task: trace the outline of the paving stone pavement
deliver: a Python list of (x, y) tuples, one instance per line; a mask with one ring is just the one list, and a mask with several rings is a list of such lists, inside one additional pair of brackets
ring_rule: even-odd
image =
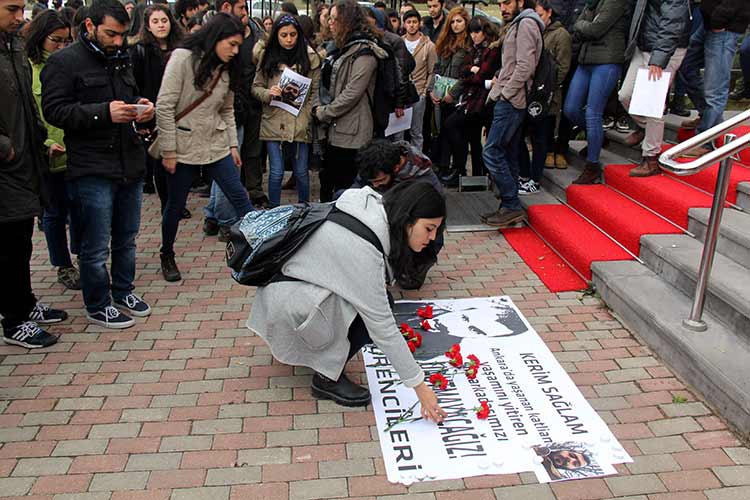
[[(225, 271), (223, 244), (201, 234), (203, 200), (190, 196), (193, 219), (182, 222), (176, 249), (184, 281), (178, 284), (164, 283), (159, 274), (160, 223), (155, 195), (145, 196), (138, 250), (136, 290), (152, 305), (153, 314), (125, 331), (108, 331), (85, 322), (80, 294), (63, 290), (49, 264), (43, 236), (37, 231), (32, 265), (35, 291), (43, 302), (67, 309), (72, 319), (50, 330), (63, 335), (56, 346), (36, 353), (12, 346), (0, 346), (0, 497), (42, 500), (294, 500), (330, 498), (441, 500), (529, 499), (586, 500), (617, 498), (636, 500), (750, 500), (750, 453), (717, 415), (708, 408), (612, 316), (598, 299), (577, 293), (551, 294), (498, 233), (448, 234), (441, 258), (421, 291), (399, 294), (411, 298), (510, 295), (636, 462), (619, 466), (616, 477), (540, 485), (530, 473), (425, 483), (406, 487), (387, 482), (371, 410), (349, 409), (313, 399), (309, 391), (310, 370), (286, 366), (274, 361), (264, 343), (244, 328), (255, 290), (235, 284)], [(361, 359), (346, 368), (356, 380), (364, 376)]]

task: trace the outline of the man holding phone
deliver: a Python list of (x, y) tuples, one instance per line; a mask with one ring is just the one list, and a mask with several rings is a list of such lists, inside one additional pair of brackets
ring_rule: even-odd
[[(142, 191), (145, 168), (145, 154), (134, 124), (148, 122), (154, 118), (154, 105), (146, 99), (139, 97), (128, 54), (124, 48), (129, 22), (127, 11), (118, 0), (94, 0), (77, 41), (67, 48), (57, 52), (50, 57), (41, 74), (43, 91), (42, 100), (43, 113), (49, 123), (64, 130), (68, 156), (68, 192), (80, 223), (80, 270), (84, 301), (90, 322), (108, 328), (127, 328), (134, 324), (133, 316), (144, 317), (150, 314), (151, 308), (134, 292), (136, 237), (139, 229)], [(111, 240), (111, 278), (107, 268)]]

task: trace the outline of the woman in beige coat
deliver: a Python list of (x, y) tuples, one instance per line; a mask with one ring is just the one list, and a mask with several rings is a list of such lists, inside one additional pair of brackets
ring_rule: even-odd
[[(156, 115), (162, 164), (167, 173), (168, 198), (162, 220), (162, 241), (161, 256), (162, 272), (166, 281), (179, 281), (181, 276), (174, 259), (174, 244), (182, 211), (191, 185), (201, 167), (219, 186), (231, 203), (240, 218), (253, 209), (239, 175), (241, 164), (234, 114), (234, 93), (232, 89), (241, 73), (236, 56), (243, 41), (245, 28), (236, 18), (219, 12), (201, 30), (187, 38), (183, 48), (174, 50), (166, 67), (158, 97), (159, 106)], [(178, 121), (175, 117), (200, 100), (203, 95), (208, 96)]]
[[(269, 159), (269, 208), (279, 206), (284, 168), (282, 145), (285, 141), (292, 144), (294, 152), (293, 170), (300, 203), (309, 201), (309, 182), (308, 167), (309, 145), (312, 139), (311, 128), (312, 107), (318, 104), (318, 89), (321, 60), (318, 54), (307, 43), (298, 20), (293, 16), (286, 14), (275, 22), (267, 44), (260, 42), (254, 48), (259, 62), (252, 90), (253, 96), (263, 103), (263, 113), (259, 138), (266, 142)], [(294, 78), (290, 79), (284, 73), (286, 69), (309, 79), (309, 83)]]

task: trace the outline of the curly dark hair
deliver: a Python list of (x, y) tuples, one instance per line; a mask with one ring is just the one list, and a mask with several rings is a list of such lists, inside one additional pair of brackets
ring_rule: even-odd
[(374, 40), (381, 38), (370, 25), (365, 9), (360, 6), (356, 0), (338, 0), (331, 8), (329, 12), (329, 18), (332, 14), (332, 11), (335, 7), (337, 16), (336, 21), (341, 28), (338, 34), (334, 36), (335, 45), (340, 49), (347, 44), (354, 33), (361, 33), (366, 35)]
[(401, 162), (401, 149), (397, 144), (385, 139), (375, 139), (361, 148), (360, 148), (355, 157), (355, 163), (360, 179), (365, 183), (369, 183), (369, 181), (377, 176), (379, 171), (389, 175), (393, 174), (394, 168)]
[[(215, 69), (225, 64), (216, 56), (215, 48), (217, 43), (227, 38), (238, 35), (244, 37), (245, 27), (238, 18), (226, 13), (216, 13), (200, 30), (186, 37), (182, 46), (192, 52), (195, 72), (194, 84), (196, 89), (204, 89), (208, 84)], [(229, 63), (225, 65), (230, 77), (230, 88), (237, 90), (240, 82), (241, 70), (239, 57), (234, 57)]]
[(383, 200), (389, 227), (390, 249), (388, 260), (396, 280), (400, 283), (414, 283), (420, 276), (424, 276), (429, 268), (436, 262), (438, 249), (435, 241), (431, 241), (427, 247), (420, 252), (414, 252), (409, 246), (409, 230), (419, 219), (443, 217), (443, 221), (437, 231), (438, 239), (442, 236), (445, 227), (446, 205), (445, 199), (431, 183), (410, 181), (398, 184), (384, 194)]
[(51, 9), (47, 9), (37, 15), (29, 24), (25, 32), (27, 57), (35, 64), (41, 63), (43, 58), (43, 47), (45, 39), (52, 33), (59, 29), (71, 29), (71, 24), (59, 13)]

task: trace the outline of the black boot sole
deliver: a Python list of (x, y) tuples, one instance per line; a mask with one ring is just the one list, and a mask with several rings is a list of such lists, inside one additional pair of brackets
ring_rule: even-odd
[(312, 385), (311, 390), (312, 394), (318, 398), (323, 399), (328, 399), (333, 401), (340, 405), (348, 407), (359, 407), (366, 406), (371, 402), (371, 397), (368, 395), (366, 399), (355, 400), (342, 398), (338, 394), (323, 390)]

